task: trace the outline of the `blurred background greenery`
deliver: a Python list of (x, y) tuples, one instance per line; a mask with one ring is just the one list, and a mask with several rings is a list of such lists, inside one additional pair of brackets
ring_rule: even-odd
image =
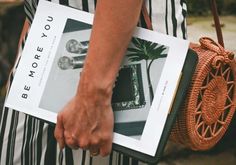
[[(205, 0), (186, 0), (187, 2), (188, 10), (188, 14), (193, 16), (197, 16), (208, 15), (210, 14), (209, 6), (209, 2), (211, 1)], [(229, 15), (231, 14), (236, 15), (236, 0), (216, 0), (217, 5), (219, 14), (222, 15)]]

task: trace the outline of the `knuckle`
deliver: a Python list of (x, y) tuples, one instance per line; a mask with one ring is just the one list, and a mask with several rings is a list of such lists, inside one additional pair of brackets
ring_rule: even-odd
[(64, 134), (65, 139), (70, 139), (71, 134), (66, 130), (65, 129)]
[(100, 144), (101, 142), (100, 138), (93, 138), (90, 143), (92, 144), (90, 145), (95, 145), (95, 146)]
[(76, 145), (76, 143), (73, 139), (69, 138), (71, 139), (67, 138), (66, 137), (65, 141), (67, 145), (72, 146)]
[(79, 146), (83, 149), (87, 149), (89, 147), (89, 143), (88, 139), (81, 138), (80, 140), (79, 138)]

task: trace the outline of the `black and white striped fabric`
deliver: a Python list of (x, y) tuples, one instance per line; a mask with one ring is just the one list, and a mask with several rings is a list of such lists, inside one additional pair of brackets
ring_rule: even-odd
[[(91, 158), (88, 152), (80, 150), (72, 150), (66, 147), (61, 154), (53, 134), (54, 130), (54, 126), (32, 117), (4, 107), (0, 114), (0, 164), (3, 165), (81, 165), (87, 164), (94, 165), (129, 165), (144, 164), (119, 153), (114, 151), (108, 156), (105, 158), (97, 157)], [(186, 5), (185, 0), (146, 0), (146, 3), (149, 14), (152, 21), (154, 30), (167, 34), (182, 38), (186, 38), (186, 24), (185, 20), (186, 14)], [(89, 12), (94, 12), (97, 0), (50, 0), (53, 2), (69, 6)], [(38, 0), (25, 0), (25, 10), (28, 20), (32, 22), (37, 6)], [(11, 74), (9, 77), (9, 89), (10, 84), (13, 79), (22, 51), (24, 44), (24, 40), (19, 49), (18, 58)], [(141, 16), (139, 25), (145, 27), (145, 24)]]

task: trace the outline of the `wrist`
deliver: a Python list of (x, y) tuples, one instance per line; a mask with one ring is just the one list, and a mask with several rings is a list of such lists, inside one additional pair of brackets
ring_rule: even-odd
[(103, 79), (98, 76), (97, 74), (93, 74), (88, 72), (85, 70), (82, 71), (77, 92), (76, 96), (86, 98), (90, 100), (91, 100), (97, 104), (103, 104), (110, 105), (111, 103), (112, 92), (113, 86), (113, 80), (104, 78)]

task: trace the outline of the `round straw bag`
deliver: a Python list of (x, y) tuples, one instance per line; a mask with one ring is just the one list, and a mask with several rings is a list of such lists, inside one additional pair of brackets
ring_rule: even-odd
[(228, 127), (235, 112), (236, 98), (236, 66), (233, 53), (228, 51), (223, 48), (224, 44), (220, 23), (215, 0), (210, 0), (217, 36), (219, 44), (215, 42), (211, 39), (206, 37), (200, 39), (200, 45), (192, 44), (189, 46), (198, 54), (199, 60), (195, 73), (192, 79), (192, 83), (190, 87), (189, 92), (184, 104), (177, 117), (176, 123), (171, 134), (171, 139), (176, 142), (180, 143), (194, 150), (206, 150), (211, 148), (221, 139)]
[[(190, 48), (194, 50), (197, 54), (199, 59), (187, 96), (184, 103), (177, 116), (176, 122), (171, 132), (170, 139), (178, 143), (180, 143), (194, 150), (206, 150), (211, 148), (221, 139), (228, 127), (234, 114), (236, 102), (236, 66), (233, 53), (228, 51), (223, 48), (224, 43), (215, 0), (210, 0), (211, 2), (212, 12), (214, 19), (217, 36), (219, 44), (215, 42), (211, 39), (206, 37), (200, 39), (200, 44), (190, 44)], [(152, 30), (152, 25), (145, 5), (142, 6), (142, 14), (145, 22), (148, 29)]]
[(200, 38), (200, 45), (192, 44), (190, 47), (198, 54), (199, 60), (196, 70), (192, 79), (192, 83), (189, 89), (188, 95), (183, 107), (179, 112), (176, 122), (171, 134), (171, 139), (176, 142), (180, 143), (194, 150), (204, 150), (209, 149), (212, 147), (221, 139), (228, 127), (235, 111), (236, 95), (235, 79), (236, 77), (234, 56), (232, 52), (227, 51), (220, 45), (209, 38)]

